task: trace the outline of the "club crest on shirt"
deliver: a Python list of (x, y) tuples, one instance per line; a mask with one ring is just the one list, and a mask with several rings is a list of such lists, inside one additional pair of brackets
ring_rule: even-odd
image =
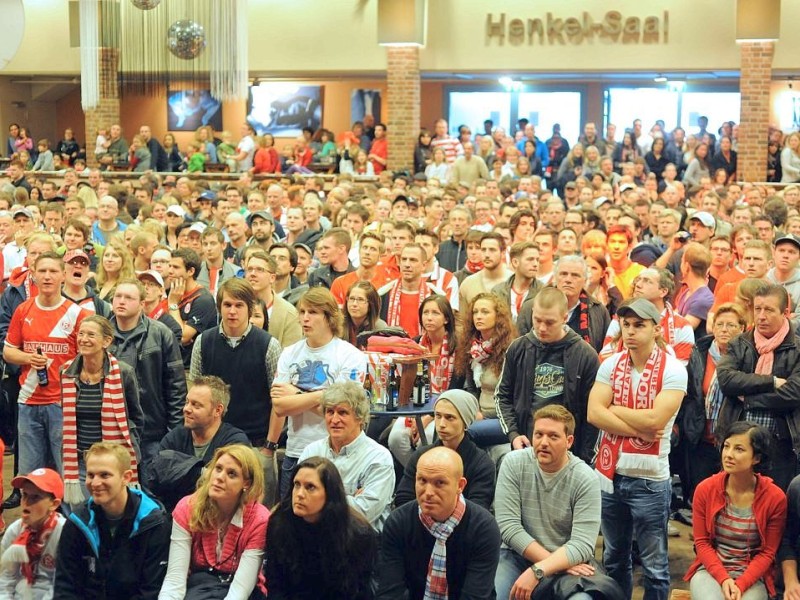
[(190, 313), (191, 309), (191, 302), (188, 302), (184, 307), (184, 313), (188, 315)]
[(59, 322), (58, 326), (65, 335), (70, 335), (74, 329), (75, 324), (73, 320), (69, 317), (65, 317)]

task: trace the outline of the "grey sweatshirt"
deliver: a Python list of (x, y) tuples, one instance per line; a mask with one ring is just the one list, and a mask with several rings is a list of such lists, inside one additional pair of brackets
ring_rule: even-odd
[(495, 498), (495, 514), (504, 544), (521, 556), (530, 543), (536, 541), (551, 553), (563, 545), (571, 565), (582, 563), (592, 558), (600, 526), (601, 514), (601, 496), (595, 472), (582, 460), (570, 453), (568, 464), (553, 476), (544, 477), (531, 447), (514, 451), (505, 456), (499, 472)]

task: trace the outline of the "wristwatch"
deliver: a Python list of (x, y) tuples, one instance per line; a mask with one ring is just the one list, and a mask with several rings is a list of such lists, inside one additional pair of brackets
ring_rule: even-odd
[(264, 449), (272, 451), (276, 451), (278, 448), (278, 443), (267, 440), (264, 444), (263, 447)]
[(171, 311), (177, 311), (179, 308), (178, 304), (169, 304), (167, 308)]
[(537, 581), (541, 581), (545, 576), (543, 569), (536, 564), (533, 564), (530, 568), (534, 576), (537, 580)]

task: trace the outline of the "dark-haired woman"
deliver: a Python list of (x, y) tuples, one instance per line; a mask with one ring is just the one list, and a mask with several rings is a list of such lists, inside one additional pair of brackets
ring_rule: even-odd
[(427, 166), (432, 163), (432, 154), (431, 143), (432, 137), (430, 132), (423, 129), (418, 136), (418, 142), (415, 148), (414, 155), (414, 173), (424, 173)]
[(666, 166), (670, 162), (668, 158), (665, 154), (665, 140), (660, 137), (654, 139), (651, 149), (645, 156), (645, 160), (647, 164), (649, 171), (654, 174), (659, 182), (663, 179), (663, 173)]
[(349, 506), (341, 478), (337, 469), (329, 460), (319, 457), (312, 457), (296, 465), (292, 474), (292, 484), (272, 513), (266, 537), (265, 560), (265, 572), (270, 600), (367, 600), (373, 597), (370, 581), (378, 550), (377, 535), (367, 522)]
[(781, 540), (787, 513), (787, 502), (783, 491), (768, 477), (758, 474), (768, 462), (772, 434), (767, 429), (746, 421), (739, 421), (732, 425), (725, 436), (721, 452), (722, 471), (701, 482), (695, 492), (693, 506), (693, 525), (694, 541), (697, 557), (684, 578), (690, 582), (692, 598), (736, 600), (766, 600), (776, 594), (772, 569)]
[(380, 298), (374, 286), (368, 281), (358, 281), (351, 285), (347, 293), (343, 312), (344, 318), (344, 324), (341, 338), (355, 346), (358, 335), (363, 332), (388, 328), (386, 322), (379, 318), (380, 308)]
[[(455, 375), (455, 360), (457, 344), (455, 315), (447, 299), (440, 295), (431, 295), (424, 299), (419, 308), (419, 319), (422, 335), (417, 341), (426, 348), (429, 354), (435, 354), (438, 358), (430, 363), (431, 394), (436, 396), (449, 389), (462, 389), (464, 384), (464, 375)], [(413, 453), (419, 439), (419, 434), (414, 419), (396, 419), (389, 436), (388, 441), (389, 447), (398, 462), (404, 467)], [(431, 440), (434, 432), (433, 416), (426, 416), (422, 418), (427, 440)]]

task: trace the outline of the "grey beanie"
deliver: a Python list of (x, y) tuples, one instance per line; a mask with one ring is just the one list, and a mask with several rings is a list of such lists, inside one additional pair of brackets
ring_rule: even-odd
[(439, 401), (446, 400), (452, 404), (456, 409), (464, 423), (467, 429), (475, 420), (479, 407), (477, 399), (471, 393), (458, 389), (453, 389), (444, 392), (439, 396), (434, 404), (434, 408)]

